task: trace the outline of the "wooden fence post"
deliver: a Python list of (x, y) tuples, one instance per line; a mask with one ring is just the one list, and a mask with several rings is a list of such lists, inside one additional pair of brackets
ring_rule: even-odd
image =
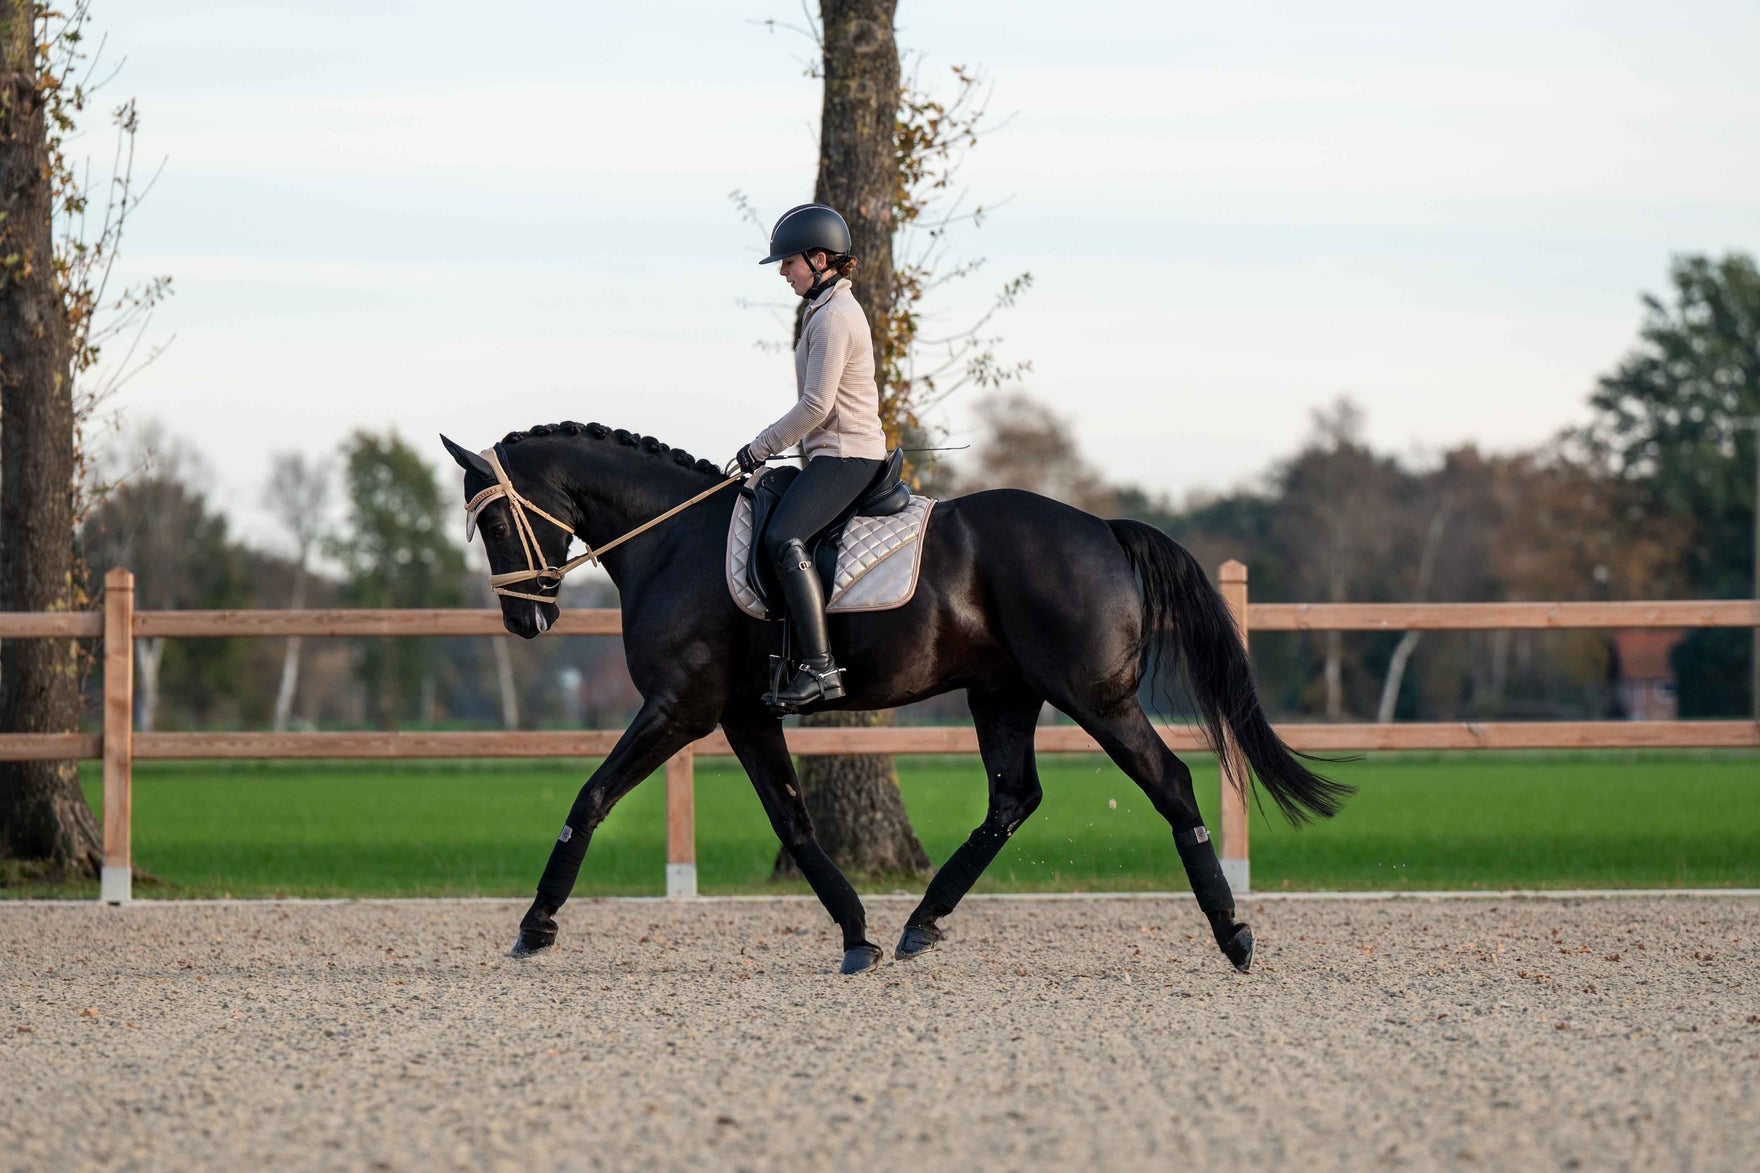
[(104, 859), (101, 872), (100, 901), (114, 905), (130, 901), (132, 893), (131, 829), (134, 575), (126, 569), (114, 568), (106, 574), (104, 610), (103, 812), (104, 828)]
[(695, 897), (697, 893), (697, 877), (694, 823), (694, 746), (688, 746), (668, 760), (666, 767), (667, 833), (666, 895), (670, 899)]
[[(1244, 756), (1232, 735), (1224, 730), (1224, 746), (1219, 747), (1219, 781), (1220, 862), (1225, 877), (1236, 896), (1250, 892), (1249, 827), (1246, 789), (1250, 784), (1250, 777)], [(1245, 563), (1232, 559), (1223, 563), (1219, 572), (1220, 590), (1231, 613), (1243, 650), (1248, 646), (1247, 610), (1248, 590), (1248, 572)]]

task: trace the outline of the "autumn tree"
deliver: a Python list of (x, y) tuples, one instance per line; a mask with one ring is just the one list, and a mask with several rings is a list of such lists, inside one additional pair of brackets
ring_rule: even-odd
[[(998, 387), (1024, 372), (1030, 364), (999, 360), (989, 325), (1032, 281), (1025, 272), (1005, 283), (987, 308), (960, 326), (943, 332), (926, 330), (925, 298), (984, 267), (984, 259), (952, 257), (950, 228), (980, 222), (986, 209), (968, 205), (955, 180), (961, 161), (986, 127), (985, 91), (977, 74), (955, 66), (950, 93), (903, 75), (893, 25), (895, 0), (823, 0), (819, 22), (803, 29), (819, 50), (807, 70), (824, 81), (820, 156), (814, 199), (840, 209), (851, 228), (853, 251), (862, 260), (853, 288), (873, 331), (881, 421), (890, 446), (906, 448), (906, 476), (918, 490), (942, 493), (947, 477), (936, 478), (930, 452), (940, 429), (926, 422), (924, 412), (964, 385)], [(814, 759), (802, 762), (803, 793), (825, 848), (843, 865), (860, 871), (923, 871), (929, 867), (896, 794), (896, 774), (889, 756)], [(891, 713), (808, 714), (810, 725), (886, 724)], [(757, 228), (769, 228), (740, 192), (732, 197)], [(793, 864), (782, 852), (777, 869), (786, 873)]]
[[(75, 464), (73, 338), (57, 270), (52, 224), (55, 198), (51, 116), (58, 108), (48, 64), (38, 46), (36, 5), (30, 0), (0, 2), (0, 536), (0, 611), (66, 611), (76, 607), (72, 543)], [(78, 786), (76, 762), (0, 762), (0, 859), (21, 860), (54, 876), (97, 872), (102, 857), (95, 822)], [(7, 640), (0, 658), (0, 730), (34, 733), (73, 732), (78, 722), (78, 652), (71, 640)]]
[[(463, 552), (445, 536), (444, 526), (451, 513), (431, 467), (393, 432), (382, 436), (359, 430), (344, 446), (344, 478), (348, 516), (343, 533), (329, 545), (345, 571), (344, 600), (353, 606), (370, 608), (449, 607), (460, 603)], [(429, 641), (408, 639), (364, 640), (358, 664), (359, 679), (367, 691), (367, 711), (381, 724), (394, 726), (407, 711), (409, 699), (419, 693), (432, 696), (433, 654)]]
[[(127, 466), (81, 528), (81, 546), (93, 574), (100, 578), (111, 567), (124, 567), (136, 573), (136, 607), (145, 611), (233, 607), (243, 601), (245, 588), (240, 548), (230, 539), (226, 517), (210, 505), (202, 491), (203, 465), (194, 452), (153, 425), (142, 429), (134, 452), (122, 462)], [(136, 728), (146, 733), (158, 729), (167, 671), (178, 680), (186, 712), (199, 713), (208, 709), (216, 694), (230, 689), (236, 666), (237, 642), (229, 639), (170, 641), (161, 636), (134, 639), (136, 674)]]
[[(1367, 599), (1383, 578), (1376, 573), (1398, 541), (1388, 522), (1400, 500), (1401, 476), (1396, 463), (1371, 451), (1363, 439), (1364, 414), (1350, 399), (1342, 397), (1313, 415), (1314, 433), (1307, 445), (1282, 467), (1276, 479), (1281, 501), (1274, 528), (1286, 551), (1293, 585), (1307, 597), (1333, 602)], [(1327, 720), (1340, 721), (1346, 717), (1343, 635), (1337, 631), (1324, 633), (1321, 682), (1323, 712)]]
[[(871, 326), (881, 402), (898, 408), (886, 377), (888, 357), (893, 353), (890, 326), (895, 294), (893, 243), (898, 177), (897, 136), (901, 70), (893, 26), (896, 0), (821, 0), (822, 99), (820, 153), (813, 199), (839, 209), (851, 229), (852, 251), (861, 261), (852, 289)], [(801, 758), (799, 775), (803, 796), (822, 846), (841, 867), (866, 873), (923, 873), (931, 864), (912, 827), (900, 796), (895, 762), (889, 754)], [(844, 711), (808, 715), (802, 722), (814, 725), (863, 726), (889, 723), (891, 713)], [(775, 861), (778, 874), (792, 873), (793, 860), (783, 850)], [(896, 423), (888, 438), (896, 442)]]
[[(1678, 257), (1670, 267), (1670, 299), (1644, 295), (1645, 316), (1635, 348), (1599, 382), (1590, 402), (1597, 415), (1581, 436), (1593, 452), (1605, 457), (1631, 490), (1640, 517), (1677, 527), (1687, 538), (1682, 562), (1688, 591), (1700, 597), (1755, 597), (1760, 588), (1753, 578), (1760, 556), (1756, 551), (1756, 417), (1760, 417), (1760, 271), (1751, 255), (1732, 253), (1718, 259), (1701, 255)], [(1693, 631), (1676, 655), (1682, 716), (1736, 715), (1752, 711), (1750, 661), (1755, 636), (1731, 630)]]
[[(280, 453), (273, 457), (263, 500), (281, 530), (293, 560), (293, 578), (286, 606), (294, 609), (305, 608), (310, 561), (327, 532), (327, 513), (333, 489), (334, 470), (327, 460), (311, 460), (299, 453)], [(286, 640), (272, 721), (275, 732), (285, 731), (290, 719), (298, 683), (302, 638), (294, 635)]]
[(1080, 452), (1073, 422), (1031, 396), (1017, 392), (987, 395), (974, 406), (979, 430), (970, 458), (958, 466), (947, 487), (963, 492), (999, 488), (1018, 488), (1048, 496), (1101, 516), (1112, 516), (1118, 504), (1118, 494)]
[[(116, 292), (109, 287), (125, 227), (144, 193), (134, 182), (133, 161), (138, 118), (132, 100), (112, 108), (116, 151), (109, 171), (69, 157), (68, 144), (78, 138), (80, 116), (97, 91), (91, 80), (99, 61), (86, 51), (87, 0), (71, 0), (57, 9), (27, 0), (0, 0), (0, 522), (0, 610), (67, 610), (86, 604), (85, 580), (74, 552), (74, 532), (84, 506), (82, 425), (125, 379), (157, 353), (138, 349), (153, 307), (169, 292), (169, 278), (154, 278)], [(95, 823), (78, 787), (74, 763), (0, 763), (0, 856), (53, 876), (96, 871), (101, 857)], [(32, 733), (72, 730), (78, 718), (78, 653), (70, 642), (20, 639), (0, 648), (0, 729)], [(120, 343), (121, 356), (98, 364), (111, 343)]]

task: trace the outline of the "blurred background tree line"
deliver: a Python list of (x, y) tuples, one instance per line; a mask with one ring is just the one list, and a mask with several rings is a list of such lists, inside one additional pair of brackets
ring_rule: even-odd
[[(1471, 444), (1417, 457), (1373, 450), (1362, 413), (1347, 396), (1313, 411), (1309, 438), (1245, 486), (1179, 501), (1108, 478), (1103, 465), (1081, 451), (1073, 424), (1046, 401), (1021, 392), (995, 392), (978, 402), (974, 447), (923, 471), (925, 488), (942, 497), (999, 487), (1031, 488), (1103, 515), (1137, 517), (1166, 530), (1212, 568), (1231, 556), (1247, 562), (1255, 601), (1450, 601), (1751, 597), (1756, 434), (1740, 425), (1760, 412), (1760, 274), (1749, 256), (1679, 258), (1666, 297), (1646, 297), (1647, 316), (1635, 347), (1596, 383), (1583, 424), (1530, 451), (1486, 454)], [(263, 493), (279, 532), (239, 535), (213, 501), (198, 453), (147, 429), (79, 533), (92, 582), (113, 564), (135, 570), (140, 608), (489, 605), (479, 557), (460, 546), (458, 488), (396, 434), (356, 433), (331, 460), (277, 456)], [(615, 639), (462, 639), (311, 641), (290, 676), (290, 648), (265, 640), (139, 641), (140, 727), (622, 725), (637, 703)], [(1610, 632), (1256, 634), (1253, 652), (1263, 690), (1279, 717), (1332, 720), (1526, 718), (1621, 715)], [(1673, 652), (1683, 717), (1748, 713), (1748, 632), (1691, 633)], [(570, 584), (570, 607), (616, 605), (609, 582)], [(957, 697), (905, 718), (964, 719)]]

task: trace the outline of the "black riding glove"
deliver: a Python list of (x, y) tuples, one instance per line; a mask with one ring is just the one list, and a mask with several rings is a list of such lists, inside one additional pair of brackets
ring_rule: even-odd
[(759, 460), (753, 453), (749, 444), (741, 448), (736, 455), (735, 460), (742, 474), (749, 475), (763, 465), (763, 461)]

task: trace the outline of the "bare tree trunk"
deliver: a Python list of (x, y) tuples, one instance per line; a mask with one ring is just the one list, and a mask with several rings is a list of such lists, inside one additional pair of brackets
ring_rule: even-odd
[[(47, 133), (37, 71), (34, 5), (28, 0), (0, 0), (0, 323), (0, 610), (63, 611), (73, 606), (74, 413), (69, 328), (55, 274)], [(0, 859), (15, 860), (49, 877), (98, 873), (102, 852), (94, 818), (80, 790), (75, 762), (0, 762)], [(15, 732), (73, 732), (78, 727), (78, 648), (67, 640), (13, 640), (0, 650), (0, 730)]]
[(293, 703), (297, 689), (302, 637), (292, 636), (287, 639), (284, 651), (284, 658), (275, 703), (272, 728), (276, 732), (285, 732), (291, 720)]
[[(273, 726), (274, 732), (284, 732), (288, 726), (297, 687), (302, 640), (300, 636), (291, 636), (286, 642), (281, 676), (274, 708)], [(294, 609), (304, 608), (307, 573), (305, 564), (306, 552), (301, 550), (300, 563), (296, 569), (290, 607)]]
[(1484, 711), (1500, 711), (1504, 704), (1509, 672), (1508, 666), (1515, 635), (1511, 630), (1501, 629), (1491, 633), (1490, 691)]
[[(894, 206), (898, 181), (896, 138), (901, 72), (893, 26), (896, 0), (821, 0), (824, 76), (819, 165), (814, 198), (839, 210), (850, 227), (853, 253), (861, 259), (853, 281), (853, 293), (871, 325), (877, 372), (887, 370), (886, 354), (892, 335), (886, 323), (895, 299), (893, 254)], [(880, 392), (883, 402), (892, 389), (882, 385)]]
[[(885, 354), (892, 335), (886, 324), (894, 302), (893, 212), (897, 183), (896, 132), (901, 73), (893, 27), (896, 0), (821, 0), (824, 75), (820, 160), (814, 198), (839, 210), (850, 226), (853, 252), (861, 259), (852, 287), (872, 329), (877, 372), (887, 369)], [(803, 795), (821, 843), (838, 865), (857, 872), (922, 873), (931, 867), (901, 802), (894, 759), (888, 755), (804, 758), (799, 774)], [(804, 717), (808, 725), (877, 725), (891, 723), (887, 713), (829, 713)], [(779, 852), (778, 874), (792, 872), (792, 861)], [(884, 402), (890, 389), (879, 388)]]
[[(1390, 659), (1377, 713), (1377, 723), (1392, 723), (1398, 696), (1409, 660), (1422, 636), (1422, 631), (1413, 630), (1405, 632)], [(1421, 554), (1414, 601), (1423, 601), (1429, 593), (1442, 539), (1451, 509), (1451, 503), (1445, 498), (1440, 504), (1429, 525)]]
[(141, 732), (153, 732), (156, 728), (156, 718), (160, 694), (160, 669), (165, 644), (162, 637), (140, 638), (135, 641), (137, 674), (136, 689), (137, 702), (136, 729)]
[(1342, 686), (1342, 632), (1328, 631), (1324, 640), (1323, 682), (1324, 686), (1324, 713), (1326, 720), (1334, 722), (1342, 721), (1344, 716)]
[[(1342, 632), (1329, 630), (1324, 637), (1323, 681), (1324, 687), (1324, 716), (1327, 721), (1338, 722), (1344, 718), (1342, 683)], [(1340, 563), (1343, 553), (1337, 548), (1338, 540), (1335, 535), (1335, 548), (1332, 553), (1333, 568), (1329, 574), (1329, 597), (1332, 602), (1344, 602), (1346, 591), (1345, 577)]]
[[(495, 636), (490, 641), (496, 669), (504, 728), (511, 731), (519, 729), (519, 709), (517, 685), (513, 668), (510, 645), (511, 636)], [(474, 592), (480, 606), (497, 608), (498, 597), (489, 589), (485, 578), (477, 578)], [(493, 573), (493, 568), (488, 565), (486, 549), (483, 563), (488, 573)]]
[(504, 728), (510, 731), (519, 729), (519, 717), (518, 698), (509, 646), (507, 637), (496, 637), (491, 640), (496, 665), (503, 717)]
[(1377, 712), (1377, 722), (1384, 724), (1393, 722), (1399, 692), (1403, 682), (1403, 676), (1410, 658), (1421, 638), (1422, 632), (1418, 630), (1409, 630), (1403, 634), (1390, 659)]

